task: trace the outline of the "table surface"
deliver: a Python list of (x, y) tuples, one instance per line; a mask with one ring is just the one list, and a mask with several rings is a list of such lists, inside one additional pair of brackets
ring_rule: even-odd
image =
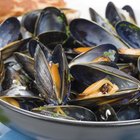
[[(89, 19), (88, 8), (91, 7), (93, 8), (100, 14), (104, 17), (105, 13), (105, 8), (109, 0), (81, 0), (83, 1), (79, 0), (64, 0), (68, 3), (68, 7), (78, 9), (80, 12), (82, 8), (81, 17), (87, 18), (85, 19)], [(0, 140), (35, 140), (31, 138), (30, 138), (15, 131), (10, 129), (4, 125), (0, 123)], [(140, 15), (139, 4), (139, 0), (124, 0), (120, 1), (116, 0), (112, 0), (117, 7), (122, 7), (127, 4), (127, 5), (131, 5), (133, 8), (136, 15), (137, 20), (140, 25), (140, 18), (137, 17)]]

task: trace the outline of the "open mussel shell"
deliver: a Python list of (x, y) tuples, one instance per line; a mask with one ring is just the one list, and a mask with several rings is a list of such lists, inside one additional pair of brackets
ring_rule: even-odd
[(3, 89), (3, 90), (7, 90), (11, 88), (12, 87), (14, 86), (12, 85), (21, 85), (26, 86), (26, 84), (25, 77), (18, 72), (12, 67), (9, 66), (5, 68), (5, 78), (2, 85)]
[(125, 5), (122, 9), (127, 11), (129, 14), (129, 15), (133, 20), (136, 25), (137, 23), (136, 19), (135, 14), (131, 6), (127, 5)]
[(54, 7), (48, 7), (42, 10), (38, 19), (36, 23), (35, 31), (35, 35), (39, 35), (46, 32), (55, 31), (66, 32), (66, 28), (67, 22), (65, 15), (63, 13), (62, 14), (60, 10)]
[(30, 38), (29, 38), (27, 39), (26, 39), (15, 41), (7, 45), (1, 49), (2, 55), (3, 60), (4, 60), (10, 57), (14, 52), (19, 50), (19, 51), (23, 49), (23, 50), (26, 49), (22, 47), (27, 46), (25, 45), (29, 42)]
[(93, 46), (97, 46), (103, 44), (111, 44), (117, 47), (118, 48), (125, 48), (129, 47), (127, 46), (116, 37), (114, 36), (103, 28), (97, 24), (84, 19), (76, 19), (72, 21), (70, 25), (70, 30), (71, 34), (75, 41), (76, 41), (80, 44), (82, 44), (82, 46), (92, 47)]
[(38, 113), (48, 116), (53, 117), (64, 119), (74, 120), (87, 121), (96, 121), (96, 117), (94, 113), (90, 110), (86, 108), (78, 106), (68, 105), (64, 105), (66, 106), (45, 106), (33, 109), (32, 111)]
[(106, 20), (97, 13), (93, 8), (89, 8), (89, 12), (90, 14), (91, 20), (95, 22), (106, 29), (107, 30), (111, 33), (113, 33), (115, 36), (116, 32), (113, 26)]
[(23, 97), (0, 97), (0, 99), (1, 99), (6, 102), (14, 106), (15, 107), (20, 108), (31, 111), (34, 107), (35, 108), (45, 105), (45, 101), (43, 99), (37, 98)]
[(119, 23), (117, 22), (121, 21), (125, 20), (121, 13), (120, 12), (118, 8), (115, 8), (117, 7), (113, 4), (115, 3), (109, 2), (106, 8), (106, 14), (105, 12), (106, 16), (106, 17), (113, 26), (115, 27), (116, 23)]
[(16, 60), (24, 71), (33, 79), (35, 79), (34, 74), (34, 59), (29, 56), (22, 53), (19, 53), (18, 52), (14, 53), (14, 55)]
[(96, 47), (92, 48), (88, 51), (77, 56), (70, 62), (69, 66), (76, 65), (74, 64), (89, 63), (94, 63), (94, 61), (97, 57), (97, 59), (102, 57), (102, 59), (98, 61), (106, 61), (106, 57), (107, 59), (108, 60), (113, 62), (117, 62), (118, 58), (118, 53), (117, 49), (114, 45), (110, 44), (103, 44), (101, 45), (100, 45)]
[[(56, 46), (53, 52), (51, 61), (50, 62), (46, 59), (45, 55), (41, 49), (41, 48), (38, 47), (36, 50), (35, 57), (35, 69), (36, 71), (35, 76), (36, 82), (41, 93), (48, 103), (57, 105), (60, 104), (64, 103), (67, 95), (69, 92), (69, 80), (68, 82), (69, 77), (69, 73), (68, 66), (64, 52), (61, 45), (57, 45), (59, 46)], [(51, 64), (51, 68), (50, 66)]]
[(123, 22), (119, 22), (116, 26), (116, 31), (122, 40), (123, 40), (133, 48), (137, 48), (136, 49), (140, 48), (140, 28), (137, 26), (131, 23), (126, 21), (121, 21)]
[(47, 46), (48, 49), (53, 50), (57, 44), (64, 44), (68, 38), (67, 34), (63, 32), (55, 31), (51, 32), (47, 32), (39, 35), (38, 38), (40, 42), (46, 46)]
[(52, 54), (50, 50), (49, 50), (47, 46), (43, 45), (39, 40), (33, 39), (31, 40), (30, 41), (28, 45), (28, 51), (32, 58), (34, 58), (34, 57), (36, 50), (37, 46), (38, 48), (39, 46), (44, 53), (47, 60), (50, 61), (51, 59)]
[(120, 100), (129, 98), (132, 94), (136, 94), (136, 91), (139, 91), (140, 86), (140, 82), (138, 80), (131, 76), (119, 70), (109, 66), (105, 66), (97, 64), (78, 64), (80, 65), (75, 65), (71, 67), (70, 71), (77, 84), (81, 86), (73, 86), (72, 89), (75, 90), (76, 93), (81, 93), (88, 87), (92, 84), (102, 79), (106, 78), (110, 80), (113, 84), (117, 85), (118, 89), (116, 92), (116, 93), (109, 95), (105, 94), (105, 95), (88, 98), (82, 99), (77, 99), (70, 101), (73, 104), (79, 104), (85, 106), (87, 106), (91, 104), (96, 104), (115, 103), (122, 103)]
[(28, 31), (33, 34), (35, 29), (35, 25), (38, 18), (40, 16), (41, 10), (35, 10), (30, 12), (29, 12), (22, 16), (21, 25)]
[(0, 51), (1, 49), (1, 48), (9, 44), (10, 43), (15, 41), (18, 40), (20, 33), (20, 22), (16, 19), (18, 18), (12, 17), (10, 18), (9, 18), (3, 22), (0, 26)]

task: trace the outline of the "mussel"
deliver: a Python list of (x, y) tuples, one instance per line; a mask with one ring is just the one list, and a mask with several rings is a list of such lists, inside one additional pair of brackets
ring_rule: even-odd
[(107, 62), (117, 62), (118, 58), (118, 53), (117, 49), (114, 45), (110, 44), (103, 44), (101, 45), (100, 45), (96, 47), (91, 48), (90, 50), (77, 56), (70, 62), (69, 66), (76, 65), (74, 64), (88, 63), (92, 63)]
[(125, 98), (130, 98), (132, 95), (138, 93), (135, 91), (139, 91), (140, 86), (140, 82), (138, 80), (131, 76), (126, 74), (123, 72), (115, 68), (98, 64), (76, 64), (78, 65), (73, 65), (70, 70), (71, 73), (77, 84), (81, 86), (75, 86), (75, 84), (73, 84), (72, 89), (77, 94), (77, 98), (76, 98), (69, 102), (73, 104), (76, 104), (86, 106), (90, 105), (91, 104), (101, 104), (110, 103), (110, 104), (123, 103), (119, 100), (123, 100)]
[(38, 113), (48, 116), (57, 118), (62, 119), (76, 120), (85, 121), (96, 121), (97, 119), (94, 113), (88, 109), (84, 108), (85, 107), (75, 106), (71, 105), (71, 106), (66, 105), (64, 106), (45, 106), (37, 108), (35, 108), (31, 111)]
[(71, 34), (75, 41), (82, 45), (83, 46), (90, 47), (97, 46), (103, 44), (111, 44), (117, 47), (118, 48), (129, 48), (129, 46), (125, 44), (112, 34), (107, 31), (96, 23), (88, 21), (89, 20), (81, 19), (76, 19), (72, 21), (70, 25), (70, 30)]

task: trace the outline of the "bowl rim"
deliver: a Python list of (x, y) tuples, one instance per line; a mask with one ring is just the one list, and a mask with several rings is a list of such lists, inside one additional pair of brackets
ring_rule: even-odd
[(39, 114), (29, 111), (19, 108), (16, 107), (6, 102), (1, 99), (0, 100), (0, 106), (2, 106), (13, 111), (17, 113), (19, 113), (28, 117), (45, 121), (48, 121), (54, 123), (65, 125), (81, 126), (84, 127), (113, 127), (115, 126), (120, 127), (125, 126), (140, 125), (140, 119), (133, 120), (119, 121), (110, 121), (106, 122), (100, 121), (102, 122), (94, 121), (85, 121), (71, 120), (56, 118), (52, 117)]

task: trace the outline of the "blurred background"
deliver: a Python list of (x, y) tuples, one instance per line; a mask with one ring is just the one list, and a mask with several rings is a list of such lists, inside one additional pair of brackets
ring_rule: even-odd
[[(105, 17), (105, 10), (106, 6), (109, 1), (110, 0), (65, 0), (66, 3), (66, 7), (73, 8), (79, 10), (81, 14), (81, 17), (88, 19), (89, 19), (89, 15), (88, 11), (89, 7), (91, 7), (100, 14), (104, 17)], [(0, 123), (0, 140), (34, 140), (32, 139), (12, 130)], [(27, 0), (4, 0), (6, 1), (1, 0), (0, 3), (0, 15), (5, 15), (7, 18), (7, 15), (6, 15), (9, 8), (12, 7), (12, 4), (10, 6), (10, 3), (16, 2), (17, 6), (18, 7), (13, 6), (15, 8), (14, 11), (16, 13), (15, 11), (17, 10), (18, 15), (20, 15), (20, 12), (18, 11), (22, 11), (22, 5), (23, 3), (25, 7), (25, 5)], [(136, 18), (139, 24), (140, 24), (140, 15), (139, 0), (122, 0), (120, 1), (116, 0), (112, 0), (112, 1), (118, 8), (122, 8), (125, 5), (131, 5), (132, 9), (133, 8), (136, 15)], [(54, 4), (55, 3), (56, 5), (57, 0), (47, 0), (49, 1), (49, 6)], [(63, 1), (62, 0), (58, 0), (58, 3), (61, 3), (60, 7), (62, 7), (64, 5), (65, 5)], [(19, 2), (20, 2), (22, 1), (21, 5), (20, 3), (20, 9), (18, 6)], [(24, 8), (27, 10), (28, 10), (31, 8), (29, 7)], [(31, 1), (33, 0), (28, 0), (28, 2)], [(8, 17), (10, 15), (8, 12)], [(38, 7), (37, 4), (36, 7)], [(38, 1), (40, 0), (36, 0)]]

